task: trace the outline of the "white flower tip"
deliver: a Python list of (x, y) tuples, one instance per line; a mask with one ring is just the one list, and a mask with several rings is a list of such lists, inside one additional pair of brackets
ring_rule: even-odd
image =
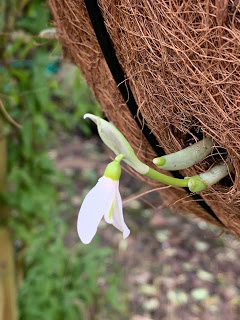
[(86, 244), (90, 244), (91, 240), (86, 240), (82, 238), (79, 236), (82, 243), (86, 245)]
[(85, 119), (88, 118), (90, 119), (97, 124), (97, 121), (99, 117), (96, 116), (92, 114), (88, 113), (86, 114), (85, 114), (83, 118)]
[(130, 235), (130, 231), (127, 227), (123, 232), (123, 239), (125, 239)]
[(83, 244), (89, 244), (92, 240), (96, 232), (93, 235), (92, 232), (87, 232), (85, 228), (80, 228), (82, 227), (78, 225), (77, 229), (78, 235)]
[(90, 244), (90, 243), (92, 239), (91, 240), (87, 239), (89, 240), (86, 240), (80, 237), (80, 239), (82, 242), (82, 243), (86, 245), (86, 244)]

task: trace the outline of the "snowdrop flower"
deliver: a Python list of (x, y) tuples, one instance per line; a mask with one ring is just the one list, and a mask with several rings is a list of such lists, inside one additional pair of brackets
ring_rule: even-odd
[(101, 177), (96, 185), (90, 191), (85, 198), (80, 209), (78, 217), (77, 226), (78, 235), (83, 243), (86, 244), (90, 243), (97, 231), (98, 226), (103, 216), (107, 223), (111, 224), (122, 232), (124, 240), (129, 236), (130, 232), (124, 221), (123, 215), (122, 202), (119, 190), (119, 180), (121, 173), (120, 161), (125, 157), (120, 153), (106, 168), (103, 177)]
[(149, 166), (143, 163), (138, 159), (129, 143), (120, 131), (112, 124), (97, 116), (90, 114), (85, 114), (84, 119), (88, 118), (95, 122), (97, 126), (98, 132), (103, 142), (117, 155), (123, 154), (124, 158), (123, 160), (135, 170), (141, 174), (146, 174), (149, 170)]
[[(85, 114), (84, 119), (89, 118), (96, 123), (99, 135), (104, 143), (117, 155), (115, 162), (119, 163), (122, 159), (136, 171), (141, 174), (167, 185), (188, 188), (192, 192), (200, 192), (224, 178), (232, 170), (223, 163), (215, 166), (205, 173), (191, 177), (177, 178), (163, 174), (149, 167), (138, 159), (129, 143), (123, 135), (115, 126), (99, 117), (91, 114)], [(95, 208), (95, 198), (104, 207), (104, 211), (99, 209), (96, 213), (96, 221), (93, 234), (91, 238), (87, 243), (89, 243), (96, 232), (99, 223), (101, 219), (101, 214), (97, 212), (100, 210), (108, 223), (112, 223), (116, 227), (123, 232), (125, 238), (127, 228), (123, 220), (122, 211), (120, 211), (121, 198), (119, 194), (118, 187), (120, 172), (117, 180), (111, 175), (107, 176), (105, 171), (104, 177), (100, 179), (97, 185), (90, 191), (85, 200), (80, 211), (84, 212), (91, 207), (90, 203), (92, 200), (92, 207)], [(201, 141), (189, 147), (175, 153), (153, 159), (154, 164), (162, 169), (171, 170), (178, 170), (190, 167), (201, 160), (211, 152), (213, 142), (210, 138), (206, 138), (203, 146)], [(84, 218), (80, 218), (83, 220), (82, 225), (88, 225)], [(84, 234), (82, 228), (78, 235)], [(105, 198), (100, 196), (105, 194)], [(122, 219), (118, 220), (119, 216)], [(120, 157), (117, 162), (118, 157)]]
[(188, 183), (187, 179), (179, 179), (168, 176), (150, 168), (149, 166), (143, 163), (138, 159), (129, 143), (123, 135), (115, 126), (99, 117), (91, 114), (85, 114), (83, 119), (89, 118), (97, 124), (98, 132), (102, 140), (116, 155), (123, 154), (124, 156), (123, 161), (124, 161), (140, 174), (145, 175), (153, 179), (161, 182), (165, 184), (183, 187), (187, 187)]

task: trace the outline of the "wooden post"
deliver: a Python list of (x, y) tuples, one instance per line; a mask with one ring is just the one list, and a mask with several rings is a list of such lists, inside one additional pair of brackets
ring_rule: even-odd
[(0, 301), (0, 320), (17, 320), (16, 294), (15, 276), (14, 259), (13, 250), (9, 232), (7, 227), (0, 229), (0, 297), (2, 301)]
[[(13, 248), (7, 224), (8, 208), (4, 204), (0, 203), (0, 320), (17, 320), (16, 278), (15, 276), (14, 257)], [(2, 133), (3, 122), (1, 118), (0, 119), (0, 182), (0, 193), (4, 192), (6, 187), (7, 164), (6, 138)]]

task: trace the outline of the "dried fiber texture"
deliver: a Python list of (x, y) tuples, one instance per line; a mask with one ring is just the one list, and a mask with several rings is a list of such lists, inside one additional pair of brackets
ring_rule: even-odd
[[(234, 168), (234, 174), (200, 194), (224, 224), (227, 230), (240, 237), (240, 5), (238, 1), (219, 0), (213, 1), (202, 1), (192, 0), (188, 1), (136, 0), (98, 0), (106, 25), (118, 58), (127, 77), (141, 112), (146, 122), (167, 154), (179, 150), (198, 140), (204, 134), (214, 139), (216, 146), (213, 152), (221, 154), (217, 158), (210, 156), (201, 163), (181, 172), (185, 177), (205, 171), (220, 160), (223, 151), (227, 151), (228, 157)], [(50, 4), (61, 43), (66, 52), (80, 68), (90, 87), (108, 117), (126, 137), (142, 160), (150, 164), (155, 155), (135, 123), (119, 92), (107, 66), (91, 25), (83, 0), (50, 0)], [(181, 189), (172, 187), (161, 191), (168, 205), (177, 207), (193, 213), (202, 218), (213, 223), (219, 224)]]

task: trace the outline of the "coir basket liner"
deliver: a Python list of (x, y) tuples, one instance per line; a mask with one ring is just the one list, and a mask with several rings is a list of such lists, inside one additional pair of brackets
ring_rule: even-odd
[[(194, 198), (183, 189), (173, 187), (161, 190), (167, 205), (190, 212), (240, 237), (240, 6), (239, 1), (231, 0), (202, 1), (194, 0), (186, 1), (174, 0), (170, 1), (156, 0), (98, 0), (49, 0), (58, 36), (64, 52), (80, 68), (92, 91), (100, 103), (106, 115), (126, 137), (141, 160), (152, 166), (152, 160), (159, 151), (167, 153), (175, 152), (201, 139), (203, 135), (212, 137), (216, 145), (212, 155), (199, 164), (180, 172), (184, 176), (191, 176), (207, 170), (220, 160), (228, 158), (234, 169), (231, 175)], [(136, 110), (128, 110), (131, 104), (135, 104)], [(122, 93), (123, 85), (128, 95)], [(117, 81), (123, 76), (123, 81)]]

